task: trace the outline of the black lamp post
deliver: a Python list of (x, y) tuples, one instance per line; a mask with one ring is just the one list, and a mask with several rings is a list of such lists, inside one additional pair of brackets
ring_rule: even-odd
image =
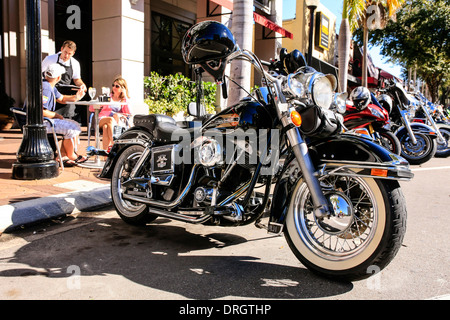
[(23, 129), (23, 139), (20, 147), (17, 153), (17, 162), (13, 164), (12, 177), (19, 180), (39, 180), (53, 178), (59, 176), (59, 169), (58, 164), (54, 159), (54, 153), (48, 141), (46, 128), (43, 122), (42, 93), (41, 47), (41, 35), (40, 0), (26, 0), (26, 24), (27, 30), (26, 35), (27, 53), (27, 123)]
[(313, 35), (314, 37), (315, 11), (316, 9), (320, 3), (320, 0), (306, 0), (306, 5), (310, 12), (310, 20), (309, 37), (308, 58), (307, 56), (308, 61), (307, 62), (310, 67), (312, 64), (313, 46), (314, 48)]

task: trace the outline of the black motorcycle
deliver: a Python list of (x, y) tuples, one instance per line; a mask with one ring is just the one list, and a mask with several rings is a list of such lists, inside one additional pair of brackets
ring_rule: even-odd
[(424, 95), (419, 92), (410, 93), (419, 101), (420, 106), (415, 115), (415, 117), (412, 121), (415, 123), (424, 123), (432, 127), (436, 131), (437, 139), (437, 149), (434, 157), (446, 157), (450, 156), (450, 125), (444, 122), (442, 118), (439, 118), (443, 115), (437, 107), (427, 99)]
[(387, 81), (384, 89), (380, 90), (381, 96), (378, 97), (378, 100), (389, 113), (392, 125), (392, 130), (400, 141), (401, 145), (401, 156), (407, 160), (411, 164), (418, 165), (426, 162), (435, 156), (437, 148), (437, 133), (435, 129), (423, 123), (412, 122), (416, 112), (419, 107), (419, 103), (415, 98), (408, 94), (398, 82), (392, 81)]
[(401, 245), (406, 226), (406, 205), (398, 180), (409, 180), (413, 177), (407, 161), (370, 141), (354, 135), (341, 134), (342, 117), (331, 111), (337, 78), (319, 72), (307, 66), (302, 55), (297, 51), (283, 56), (282, 60), (263, 64), (253, 53), (238, 48), (231, 32), (223, 25), (209, 20), (195, 25), (183, 36), (182, 53), (186, 63), (198, 65), (226, 87), (225, 65), (235, 59), (243, 59), (254, 65), (256, 71), (261, 73), (263, 86), (237, 104), (214, 115), (206, 115), (199, 100), (188, 109), (197, 120), (182, 128), (171, 117), (155, 114), (135, 117), (134, 126), (125, 132), (113, 145), (100, 177), (111, 178), (112, 200), (119, 215), (125, 222), (139, 225), (148, 223), (160, 216), (193, 224), (221, 226), (264, 225), (270, 233), (284, 234), (291, 249), (305, 266), (323, 275), (339, 279), (354, 280), (366, 278), (385, 267), (395, 256)]

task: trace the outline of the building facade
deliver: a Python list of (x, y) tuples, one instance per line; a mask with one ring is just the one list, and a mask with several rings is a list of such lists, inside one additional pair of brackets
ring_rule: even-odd
[[(59, 51), (64, 40), (74, 40), (77, 44), (77, 51), (74, 57), (80, 62), (82, 70), (82, 78), (88, 87), (96, 87), (98, 93), (102, 87), (109, 87), (115, 76), (121, 75), (128, 81), (131, 96), (140, 113), (145, 113), (143, 79), (153, 71), (165, 75), (179, 72), (189, 77), (193, 77), (191, 69), (183, 62), (181, 54), (181, 43), (184, 33), (195, 23), (205, 20), (215, 20), (223, 23), (229, 27), (232, 22), (233, 0), (228, 0), (41, 0), (42, 58)], [(26, 0), (2, 0), (0, 16), (1, 20), (0, 90), (14, 99), (16, 107), (22, 105), (26, 97), (26, 5)], [(282, 0), (254, 0), (254, 10), (253, 51), (262, 59), (266, 60), (277, 57), (281, 46), (291, 46), (287, 40), (304, 43), (306, 33), (303, 20), (282, 23)], [(303, 6), (303, 0), (298, 0), (297, 11)], [(297, 15), (304, 17), (305, 13)]]

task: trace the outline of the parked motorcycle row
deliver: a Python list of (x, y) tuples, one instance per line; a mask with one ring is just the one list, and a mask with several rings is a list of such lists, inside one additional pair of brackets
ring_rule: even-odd
[[(182, 41), (182, 54), (185, 62), (195, 69), (199, 86), (198, 98), (187, 110), (194, 120), (177, 124), (173, 118), (163, 115), (134, 116), (134, 125), (120, 136), (111, 149), (100, 177), (111, 179), (111, 193), (114, 206), (122, 220), (133, 225), (147, 224), (160, 217), (196, 224), (230, 227), (252, 224), (276, 234), (284, 234), (290, 248), (303, 265), (319, 275), (341, 280), (358, 280), (366, 278), (388, 265), (400, 248), (406, 229), (407, 208), (399, 182), (413, 179), (408, 161), (417, 163), (435, 155), (438, 143), (436, 118), (426, 117), (425, 123), (413, 122), (412, 112), (421, 107), (430, 116), (425, 104), (413, 105), (413, 98), (396, 83), (390, 83), (376, 96), (359, 87), (349, 96), (336, 92), (337, 78), (321, 73), (310, 67), (297, 49), (290, 53), (283, 49), (279, 60), (262, 61), (250, 51), (240, 49), (229, 29), (218, 22), (204, 20), (189, 29)], [(205, 71), (222, 84), (224, 97), (229, 79), (225, 75), (226, 66), (237, 58), (250, 63), (261, 76), (262, 86), (236, 104), (213, 115), (207, 115), (203, 106), (201, 90), (202, 75)], [(448, 149), (448, 131), (442, 133), (445, 140), (439, 150), (443, 152)]]
[(365, 134), (393, 152), (403, 157), (411, 164), (417, 165), (422, 164), (434, 157), (450, 157), (450, 122), (441, 109), (427, 99), (419, 92), (406, 92), (400, 83), (391, 80), (383, 82), (383, 88), (375, 91), (374, 93), (363, 87), (355, 88), (351, 95), (345, 114), (344, 123), (347, 128), (361, 134)]

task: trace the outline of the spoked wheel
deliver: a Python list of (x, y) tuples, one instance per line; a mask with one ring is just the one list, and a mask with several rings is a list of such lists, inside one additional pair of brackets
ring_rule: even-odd
[(140, 203), (130, 201), (123, 198), (123, 194), (138, 194), (151, 196), (150, 191), (146, 188), (135, 185), (124, 185), (125, 182), (129, 180), (130, 174), (140, 158), (142, 156), (144, 147), (137, 145), (126, 148), (119, 158), (114, 169), (111, 181), (111, 195), (115, 208), (122, 220), (130, 224), (137, 225), (142, 225), (152, 221), (157, 218), (157, 216), (149, 213), (147, 205)]
[(379, 180), (369, 178), (328, 176), (321, 183), (328, 190), (325, 194), (334, 208), (334, 213), (331, 217), (320, 220), (315, 218), (314, 212), (309, 190), (305, 182), (301, 179), (295, 188), (286, 219), (285, 235), (290, 247), (299, 260), (308, 268), (322, 275), (339, 280), (359, 280), (369, 277), (375, 271), (381, 270), (393, 259), (400, 247), (403, 239), (406, 227), (406, 204), (397, 181)]
[(411, 164), (417, 165), (424, 163), (429, 160), (435, 155), (437, 148), (437, 143), (435, 139), (432, 139), (426, 135), (419, 133), (414, 133), (417, 143), (413, 144), (411, 140), (407, 134), (404, 134), (398, 137), (400, 141), (402, 149), (401, 156), (407, 160)]

